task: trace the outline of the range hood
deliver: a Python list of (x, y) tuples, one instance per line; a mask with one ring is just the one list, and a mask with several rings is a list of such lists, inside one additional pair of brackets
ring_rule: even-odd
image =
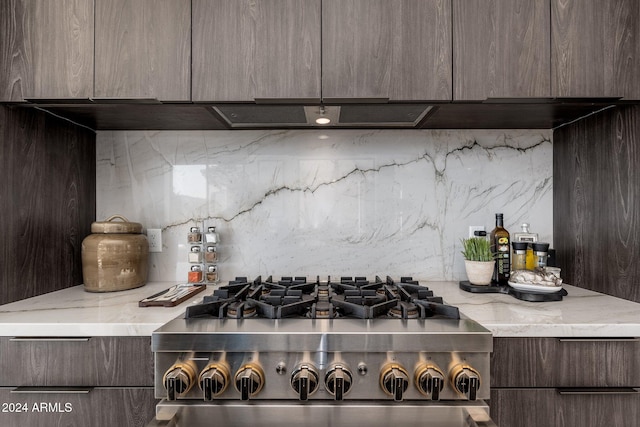
[[(427, 117), (434, 110), (434, 106), (427, 104), (388, 104), (375, 103), (371, 104), (313, 105), (252, 104), (217, 104), (210, 107), (215, 116), (231, 128), (238, 129), (269, 128), (368, 128), (417, 128)], [(318, 124), (317, 118), (329, 119), (327, 124)]]
[[(286, 104), (276, 99), (257, 100), (253, 103), (164, 102), (153, 99), (49, 99), (10, 104), (16, 108), (37, 108), (94, 130), (200, 130), (361, 128), (376, 129), (552, 129), (607, 108), (630, 103), (616, 98), (578, 98), (492, 99), (470, 102), (431, 102), (399, 103), (376, 99), (359, 99), (357, 103), (350, 99), (334, 99), (329, 100), (307, 99), (287, 100)], [(321, 114), (321, 108), (330, 120), (329, 124), (319, 125), (315, 121)]]

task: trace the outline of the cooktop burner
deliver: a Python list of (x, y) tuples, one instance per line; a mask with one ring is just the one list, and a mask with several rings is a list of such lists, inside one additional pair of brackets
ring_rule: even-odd
[(239, 277), (214, 291), (212, 295), (205, 296), (202, 303), (187, 307), (185, 317), (190, 318), (202, 317), (219, 318), (265, 318), (270, 319), (293, 318), (328, 319), (351, 318), (371, 319), (378, 318), (420, 319), (431, 318), (445, 318), (460, 319), (458, 308), (444, 304), (442, 298), (434, 295), (428, 287), (421, 285), (410, 277), (402, 277), (398, 283), (389, 277), (383, 280), (376, 276), (374, 280), (369, 280), (365, 277), (342, 277), (338, 280), (328, 277), (326, 281), (321, 281), (319, 276), (313, 281), (308, 281), (306, 277), (285, 276), (276, 281), (271, 275), (265, 280), (260, 276), (251, 282), (245, 277)]

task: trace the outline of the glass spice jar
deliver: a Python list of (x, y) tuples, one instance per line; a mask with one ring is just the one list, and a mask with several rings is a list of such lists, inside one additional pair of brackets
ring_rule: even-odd
[(188, 259), (190, 263), (202, 263), (203, 255), (201, 251), (199, 246), (192, 246), (188, 255)]
[(209, 265), (211, 266), (207, 266), (206, 277), (206, 281), (210, 283), (214, 283), (218, 281), (217, 265)]
[(209, 226), (205, 235), (205, 239), (206, 243), (215, 244), (219, 243), (219, 237), (215, 226), (211, 226), (210, 228)]
[(547, 263), (548, 252), (550, 244), (542, 242), (536, 242), (532, 243), (532, 247), (534, 255), (534, 268), (542, 268), (546, 267)]
[(189, 232), (188, 235), (188, 243), (192, 244), (194, 243), (198, 243), (202, 242), (202, 234), (199, 228), (200, 227), (191, 227)]
[(217, 252), (215, 246), (206, 246), (206, 251), (204, 255), (205, 261), (207, 263), (213, 263), (217, 262)]
[(512, 247), (513, 251), (512, 256), (512, 271), (521, 270), (526, 270), (526, 261), (528, 242), (524, 241), (512, 241)]
[(198, 283), (202, 282), (203, 278), (203, 273), (200, 265), (195, 265), (191, 267), (191, 271), (188, 272), (188, 282), (191, 283)]

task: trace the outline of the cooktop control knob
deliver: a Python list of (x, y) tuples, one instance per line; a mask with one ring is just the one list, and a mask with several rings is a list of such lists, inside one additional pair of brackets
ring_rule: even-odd
[(213, 398), (222, 394), (228, 386), (230, 381), (230, 373), (228, 365), (223, 362), (219, 362), (215, 363), (210, 363), (201, 371), (199, 378), (199, 386), (203, 393), (204, 400), (209, 401), (213, 400)]
[(401, 365), (397, 363), (387, 363), (382, 369), (380, 375), (380, 384), (384, 392), (389, 395), (393, 396), (395, 401), (402, 401), (404, 392), (407, 390), (409, 383), (409, 378), (406, 369)]
[(344, 395), (351, 389), (352, 383), (352, 375), (350, 370), (344, 365), (340, 363), (335, 363), (330, 365), (325, 376), (325, 387), (330, 394), (334, 396), (334, 400), (339, 401), (343, 400)]
[(473, 401), (477, 399), (477, 391), (479, 390), (481, 381), (479, 373), (474, 369), (467, 365), (456, 365), (451, 372), (451, 377), (454, 388), (460, 393), (464, 394), (468, 400)]
[(308, 400), (308, 396), (314, 393), (318, 388), (318, 371), (311, 363), (301, 363), (293, 372), (291, 378), (291, 385), (294, 390), (299, 395), (299, 400), (304, 401)]
[(177, 397), (185, 395), (194, 385), (196, 378), (196, 372), (197, 368), (195, 364), (192, 360), (187, 360), (185, 361), (179, 361), (173, 364), (165, 373), (163, 377), (163, 384), (167, 392), (167, 400), (176, 400)]
[(434, 365), (430, 365), (425, 363), (418, 367), (415, 372), (415, 383), (420, 393), (435, 401), (439, 400), (441, 392), (444, 386), (444, 375), (438, 367)]
[(241, 394), (241, 399), (246, 401), (255, 396), (260, 392), (264, 385), (265, 381), (264, 373), (261, 367), (255, 363), (249, 363), (242, 366), (237, 372), (235, 376), (235, 387)]

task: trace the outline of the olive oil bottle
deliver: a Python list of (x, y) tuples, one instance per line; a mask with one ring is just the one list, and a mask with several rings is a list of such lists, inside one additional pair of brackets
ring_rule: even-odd
[(510, 271), (510, 237), (509, 233), (504, 227), (502, 213), (496, 213), (496, 227), (490, 232), (491, 251), (496, 255), (495, 264), (493, 277), (492, 281), (494, 285), (506, 285), (509, 279)]

